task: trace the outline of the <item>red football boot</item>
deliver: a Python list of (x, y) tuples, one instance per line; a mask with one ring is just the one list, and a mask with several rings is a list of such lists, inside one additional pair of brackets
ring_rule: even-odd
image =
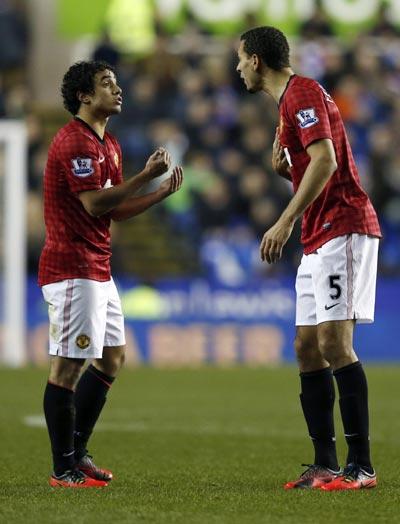
[(350, 462), (343, 470), (343, 474), (337, 477), (327, 484), (321, 486), (321, 489), (325, 491), (346, 490), (353, 490), (374, 488), (377, 484), (377, 478), (375, 472), (371, 473), (367, 472), (358, 465)]
[(337, 477), (337, 475), (341, 473), (340, 470), (336, 472), (326, 467), (320, 466), (315, 464), (311, 465), (305, 464), (301, 464), (304, 466), (308, 466), (307, 470), (302, 473), (298, 480), (286, 483), (284, 486), (285, 489), (314, 489), (319, 488), (330, 482)]
[(82, 458), (78, 460), (76, 464), (76, 468), (87, 476), (100, 481), (110, 482), (113, 478), (112, 472), (106, 469), (100, 468), (95, 465), (92, 459), (93, 458), (90, 454), (85, 454)]
[(67, 470), (63, 475), (57, 476), (53, 474), (50, 478), (49, 482), (50, 486), (54, 487), (71, 488), (81, 488), (100, 487), (104, 487), (108, 485), (105, 481), (95, 479), (87, 476), (79, 470)]

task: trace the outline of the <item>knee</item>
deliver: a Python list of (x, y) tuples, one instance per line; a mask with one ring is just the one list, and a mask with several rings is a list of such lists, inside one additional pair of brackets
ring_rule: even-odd
[(121, 349), (120, 351), (116, 352), (117, 353), (113, 356), (113, 360), (112, 364), (114, 368), (116, 373), (122, 368), (125, 362), (125, 349)]
[(301, 336), (302, 335), (297, 334), (294, 341), (294, 345), (296, 356), (300, 369), (302, 370), (310, 368), (311, 369), (318, 369), (323, 366), (322, 359), (321, 355), (318, 349), (318, 344), (313, 340), (308, 339)]
[(110, 376), (115, 377), (124, 364), (125, 360), (125, 347), (120, 347), (118, 348), (113, 348), (111, 351), (107, 351), (107, 355), (103, 355), (103, 359), (96, 359), (96, 367), (101, 370), (105, 374)]
[(300, 362), (304, 360), (305, 354), (305, 345), (302, 339), (299, 335), (296, 335), (294, 342), (294, 344), (295, 354), (298, 362)]
[(118, 369), (121, 369), (125, 363), (126, 357), (125, 351), (124, 349), (118, 357), (117, 360)]
[(82, 367), (85, 361), (79, 361), (71, 359), (62, 359), (62, 361), (59, 360), (53, 361), (50, 368), (49, 381), (59, 386), (64, 387), (70, 389), (74, 389), (79, 379)]
[(340, 340), (335, 337), (324, 337), (326, 336), (320, 338), (319, 342), (319, 346), (321, 353), (325, 359), (330, 364), (333, 369), (346, 365), (348, 360), (350, 361), (354, 352), (351, 346), (348, 346)]

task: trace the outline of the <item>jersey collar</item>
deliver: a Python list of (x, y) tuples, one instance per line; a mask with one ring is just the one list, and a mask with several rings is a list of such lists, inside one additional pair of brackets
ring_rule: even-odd
[(91, 126), (84, 121), (84, 120), (77, 116), (74, 116), (74, 120), (78, 121), (79, 122), (83, 125), (89, 130), (91, 131), (91, 132), (100, 143), (104, 145), (104, 137), (102, 140), (101, 138), (94, 130)]

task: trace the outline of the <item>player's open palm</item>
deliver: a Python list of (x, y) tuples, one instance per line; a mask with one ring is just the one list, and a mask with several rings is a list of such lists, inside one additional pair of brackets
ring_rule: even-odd
[(169, 170), (171, 162), (171, 158), (169, 152), (164, 148), (160, 147), (150, 156), (146, 163), (146, 168), (149, 172), (153, 179), (161, 175)]
[(159, 190), (164, 198), (179, 190), (183, 182), (183, 170), (181, 166), (176, 166), (173, 170), (171, 176), (164, 180), (161, 184)]

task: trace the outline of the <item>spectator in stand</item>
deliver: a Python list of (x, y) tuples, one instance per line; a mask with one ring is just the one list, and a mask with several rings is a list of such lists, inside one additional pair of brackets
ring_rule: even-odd
[(121, 56), (120, 52), (118, 48), (112, 41), (107, 30), (105, 29), (100, 40), (93, 53), (93, 60), (106, 62), (115, 68), (120, 64)]
[(28, 54), (29, 38), (29, 33), (27, 20), (25, 3), (17, 0), (0, 0), (0, 70), (7, 70), (25, 66)]
[(366, 33), (371, 36), (388, 38), (386, 37), (396, 37), (400, 36), (400, 31), (398, 27), (392, 23), (391, 19), (390, 10), (390, 3), (386, 0), (381, 2), (378, 13), (376, 21), (372, 28)]
[(330, 37), (334, 36), (334, 31), (332, 25), (325, 12), (322, 6), (321, 0), (316, 0), (313, 14), (309, 19), (305, 21), (301, 24), (299, 29), (299, 33), (301, 37), (307, 40), (312, 40), (317, 39), (320, 37)]

